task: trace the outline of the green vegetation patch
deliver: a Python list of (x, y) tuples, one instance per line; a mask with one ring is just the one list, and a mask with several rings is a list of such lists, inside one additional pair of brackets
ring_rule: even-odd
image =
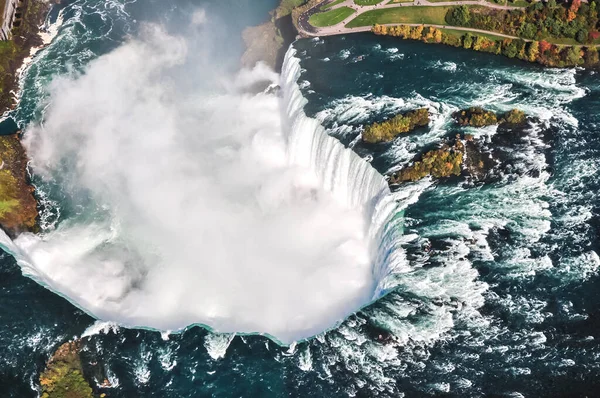
[(28, 178), (26, 169), (28, 160), (17, 134), (5, 136), (0, 136), (0, 225), (9, 235), (16, 236), (19, 232), (28, 231), (32, 231), (36, 228), (37, 222), (37, 202), (33, 194), (33, 188), (28, 182)]
[(346, 25), (347, 28), (352, 28), (366, 26), (371, 26), (375, 24), (391, 24), (395, 23), (416, 24), (428, 24), (445, 25), (445, 17), (448, 11), (454, 7), (447, 6), (433, 7), (423, 6), (409, 6), (403, 7), (380, 9), (368, 11), (358, 16)]
[(336, 0), (322, 7), (322, 10), (327, 10), (345, 1), (346, 0)]
[[(550, 0), (546, 2), (534, 2), (526, 7), (513, 10), (505, 10), (486, 8), (470, 8), (463, 5), (449, 10), (446, 19), (447, 25), (460, 26), (497, 32), (530, 40), (544, 40), (560, 44), (590, 44), (600, 37), (598, 22), (599, 21), (598, 8), (596, 1), (584, 2), (576, 0), (561, 4), (557, 4), (556, 0)], [(564, 42), (558, 40), (570, 39)]]
[(42, 387), (42, 398), (93, 398), (93, 392), (83, 375), (82, 367), (79, 355), (80, 348), (78, 342), (73, 342), (65, 344), (59, 348), (49, 361), (44, 371), (40, 376), (40, 384)]
[(498, 119), (495, 113), (491, 111), (488, 111), (480, 107), (472, 107), (467, 109), (459, 111), (453, 114), (456, 120), (461, 126), (482, 127), (487, 126), (494, 125), (498, 124)]
[(513, 126), (521, 125), (526, 122), (526, 114), (522, 111), (517, 109), (513, 109), (503, 114), (499, 115), (491, 111), (478, 107), (471, 107), (454, 113), (453, 116), (458, 123), (462, 126), (481, 127), (500, 124), (507, 124)]
[(276, 9), (274, 15), (276, 20), (280, 18), (291, 14), (293, 9), (302, 5), (307, 1), (305, 0), (281, 0), (279, 5)]
[(416, 110), (401, 114), (395, 116), (389, 120), (379, 123), (375, 123), (366, 127), (362, 134), (362, 139), (368, 143), (373, 143), (388, 142), (392, 140), (400, 134), (409, 132), (418, 127), (425, 127), (430, 123), (428, 108), (421, 108)]
[(318, 13), (312, 15), (309, 19), (310, 24), (316, 27), (325, 27), (335, 25), (341, 22), (350, 16), (356, 11), (349, 7), (341, 7), (336, 9)]
[(358, 5), (365, 6), (370, 6), (378, 4), (382, 2), (384, 0), (354, 0), (354, 3)]
[(414, 162), (412, 165), (401, 170), (390, 177), (390, 183), (397, 184), (402, 182), (417, 181), (430, 175), (436, 178), (442, 178), (461, 175), (465, 148), (461, 141), (457, 138), (454, 146), (445, 145), (440, 149), (430, 151), (424, 154), (420, 160)]

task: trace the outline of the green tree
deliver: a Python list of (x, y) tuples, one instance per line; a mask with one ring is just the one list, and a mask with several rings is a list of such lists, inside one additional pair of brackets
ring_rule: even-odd
[(538, 31), (537, 27), (532, 23), (528, 22), (524, 24), (523, 24), (520, 30), (519, 35), (527, 39), (534, 39)]
[(463, 39), (463, 47), (466, 49), (471, 49), (473, 45), (474, 37), (473, 35), (467, 32), (464, 36)]
[(588, 40), (589, 32), (583, 28), (576, 33), (576, 40), (580, 43), (584, 43)]
[(469, 26), (471, 19), (471, 14), (469, 8), (464, 5), (449, 10), (446, 16), (446, 21), (449, 25), (462, 26)]
[(503, 44), (502, 54), (510, 58), (513, 58), (518, 54), (519, 50), (516, 42), (512, 40), (508, 39), (503, 42), (504, 46)]

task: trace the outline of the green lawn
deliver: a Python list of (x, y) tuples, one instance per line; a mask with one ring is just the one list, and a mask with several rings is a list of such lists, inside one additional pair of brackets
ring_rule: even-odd
[(368, 6), (375, 5), (383, 1), (384, 0), (354, 0), (355, 4), (363, 6)]
[(391, 24), (395, 23), (420, 24), (431, 24), (446, 25), (445, 16), (448, 10), (453, 7), (447, 6), (432, 7), (426, 6), (407, 6), (397, 8), (381, 9), (368, 11), (360, 15), (348, 23), (346, 27), (351, 28), (365, 26), (370, 26), (376, 24)]
[(356, 11), (349, 7), (341, 7), (336, 9), (324, 12), (313, 14), (309, 19), (310, 24), (316, 27), (322, 27), (331, 26), (339, 23), (354, 13)]
[(336, 5), (341, 3), (345, 1), (346, 0), (336, 0), (322, 7), (323, 10), (327, 10), (335, 6)]
[(441, 30), (446, 33), (457, 37), (461, 37), (467, 33), (470, 33), (475, 36), (481, 36), (487, 38), (491, 40), (500, 41), (501, 41), (507, 38), (499, 36), (498, 36), (491, 34), (486, 34), (478, 32), (469, 32), (456, 29), (444, 29), (442, 28)]

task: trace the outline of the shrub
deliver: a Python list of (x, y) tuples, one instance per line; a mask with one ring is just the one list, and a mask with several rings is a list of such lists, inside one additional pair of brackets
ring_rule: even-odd
[(452, 115), (461, 126), (483, 127), (491, 125), (498, 124), (498, 119), (495, 113), (484, 109), (480, 107), (470, 107), (470, 108), (456, 112)]
[(526, 116), (524, 112), (520, 110), (516, 109), (513, 109), (503, 115), (502, 122), (505, 123), (512, 125), (518, 125), (523, 124), (526, 120)]
[(468, 26), (471, 20), (471, 13), (469, 8), (465, 5), (461, 5), (461, 6), (451, 9), (447, 12), (445, 19), (449, 25), (462, 26)]

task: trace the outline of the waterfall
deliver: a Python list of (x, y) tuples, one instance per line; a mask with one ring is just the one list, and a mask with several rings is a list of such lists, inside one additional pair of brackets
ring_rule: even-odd
[(281, 83), (283, 94), (284, 121), (287, 125), (285, 130), (289, 132), (288, 139), (288, 150), (290, 162), (311, 169), (319, 178), (324, 188), (332, 193), (344, 205), (355, 208), (361, 207), (378, 200), (378, 197), (391, 194), (387, 182), (370, 164), (361, 158), (354, 152), (326, 133), (318, 120), (306, 116), (303, 109), (308, 102), (303, 96), (297, 83), (301, 73), (300, 60), (295, 57), (296, 51), (292, 45), (286, 55), (282, 70)]
[[(307, 102), (297, 83), (301, 73), (300, 62), (292, 46), (287, 54), (280, 80), (282, 99), (263, 94), (238, 99), (258, 106), (239, 114), (239, 124), (254, 132), (253, 119), (268, 121), (257, 125), (280, 139), (283, 169), (309, 176), (311, 186), (328, 192), (323, 198), (298, 203), (306, 209), (300, 215), (291, 195), (288, 200), (277, 201), (278, 195), (287, 195), (287, 178), (271, 171), (249, 187), (251, 195), (243, 202), (227, 194), (233, 187), (219, 178), (199, 197), (196, 190), (188, 191), (193, 178), (181, 182), (171, 194), (189, 203), (185, 217), (171, 230), (172, 219), (152, 218), (153, 224), (137, 216), (141, 212), (151, 216), (151, 209), (145, 207), (147, 195), (134, 196), (115, 194), (109, 220), (104, 213), (95, 214), (98, 224), (86, 218), (64, 221), (55, 229), (38, 235), (24, 234), (14, 241), (0, 231), (0, 246), (15, 257), (24, 274), (98, 318), (125, 326), (179, 331), (193, 324), (224, 333), (265, 333), (285, 343), (307, 338), (335, 326), (351, 313), (383, 296), (397, 285), (397, 276), (409, 267), (402, 246), (407, 238), (403, 234), (403, 208), (416, 200), (424, 184), (414, 184), (392, 194), (384, 177), (362, 158), (327, 133), (317, 120), (306, 115), (303, 109)], [(221, 141), (203, 140), (182, 145), (183, 154), (194, 160), (200, 152), (208, 155), (225, 153)], [(210, 228), (215, 243), (204, 247), (202, 257), (193, 255), (201, 243), (196, 236), (207, 232), (205, 219), (211, 220), (215, 213), (227, 223), (216, 229)], [(138, 142), (131, 142), (122, 156), (146, 158), (147, 154)], [(255, 202), (256, 197), (273, 201), (275, 213), (265, 215)], [(110, 169), (117, 177), (135, 182), (137, 175), (126, 169)], [(230, 243), (220, 246), (223, 236), (231, 236), (243, 250), (233, 252)], [(151, 246), (160, 257), (146, 257), (148, 236), (155, 237)], [(64, 138), (65, 129), (47, 129), (42, 133)], [(273, 113), (281, 110), (281, 126), (271, 123)], [(225, 107), (208, 108), (212, 112), (229, 112), (230, 97)], [(263, 242), (245, 230), (269, 234)], [(283, 300), (262, 299), (265, 289)], [(120, 219), (127, 220), (135, 229), (120, 228)], [(71, 134), (95, 134), (91, 129), (78, 129)], [(171, 164), (176, 167), (180, 152), (173, 151)], [(156, 138), (165, 138), (161, 128), (151, 131)], [(120, 213), (124, 202), (133, 208), (133, 212)], [(190, 233), (180, 234), (180, 223), (186, 223)], [(172, 179), (180, 175), (168, 169), (165, 178)], [(203, 178), (214, 175), (201, 168), (198, 175)], [(63, 149), (56, 140), (47, 140), (57, 150)], [(215, 203), (221, 204), (206, 214), (202, 211)], [(87, 189), (94, 190), (100, 185), (93, 181)], [(314, 298), (301, 299), (309, 290)], [(160, 156), (170, 155), (160, 146)], [(234, 217), (230, 216), (241, 208), (245, 211)], [(106, 139), (103, 129), (96, 138)], [(198, 222), (187, 224), (187, 220), (194, 217)], [(91, 79), (93, 70), (81, 79)], [(215, 199), (203, 206), (201, 200)], [(262, 147), (251, 147), (260, 154)], [(166, 172), (158, 166), (154, 172)], [(172, 146), (178, 141), (166, 141)], [(73, 184), (83, 183), (75, 178)]]
[(303, 110), (308, 101), (302, 94), (298, 83), (301, 73), (300, 59), (296, 57), (296, 49), (291, 45), (286, 54), (280, 79), (283, 95), (283, 118), (288, 136), (288, 156), (290, 162), (311, 169), (318, 177), (324, 188), (332, 193), (336, 199), (346, 206), (351, 207), (363, 212), (367, 221), (373, 261), (373, 273), (378, 285), (372, 300), (377, 299), (395, 287), (393, 272), (408, 264), (401, 246), (403, 233), (403, 208), (416, 201), (425, 184), (410, 188), (400, 193), (392, 193), (385, 178), (351, 149), (346, 147), (337, 139), (328, 135), (317, 119), (308, 117)]

